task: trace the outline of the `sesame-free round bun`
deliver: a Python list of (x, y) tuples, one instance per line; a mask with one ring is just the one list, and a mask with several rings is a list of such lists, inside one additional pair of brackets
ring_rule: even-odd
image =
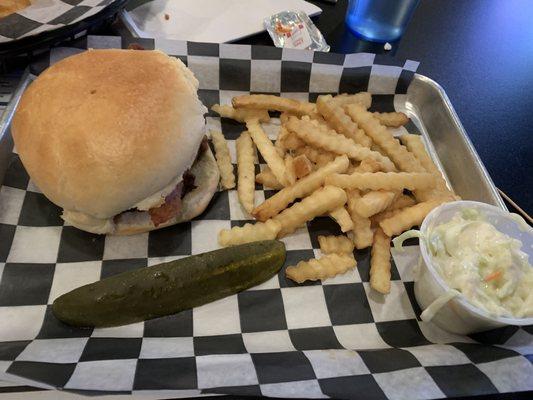
[(29, 175), (48, 198), (68, 212), (79, 213), (95, 219), (109, 219), (141, 202), (178, 180), (193, 163), (205, 133), (204, 108), (197, 95), (198, 82), (182, 62), (157, 51), (115, 50), (89, 50), (57, 62), (38, 77), (24, 93), (13, 121), (12, 131), (17, 151)]

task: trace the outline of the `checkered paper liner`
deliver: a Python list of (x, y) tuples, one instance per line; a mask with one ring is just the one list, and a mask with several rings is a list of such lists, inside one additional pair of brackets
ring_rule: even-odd
[(17, 12), (0, 19), (0, 43), (7, 42), (49, 31), (75, 23), (96, 14), (116, 0), (32, 0), (30, 6)]
[[(117, 273), (216, 249), (218, 230), (241, 224), (251, 218), (242, 211), (234, 190), (217, 193), (205, 213), (193, 221), (148, 233), (126, 237), (91, 235), (63, 223), (59, 208), (48, 201), (30, 180), (15, 152), (0, 191), (0, 373), (0, 379), (10, 380), (15, 376), (74, 391), (95, 392), (154, 393), (185, 397), (208, 393), (283, 397), (424, 399), (527, 390), (533, 388), (533, 329), (510, 327), (468, 337), (453, 335), (419, 319), (420, 311), (414, 298), (412, 268), (418, 257), (418, 246), (412, 241), (404, 253), (393, 252), (391, 293), (384, 298), (369, 289), (369, 249), (357, 251), (358, 269), (326, 281), (297, 285), (284, 277), (285, 266), (319, 255), (317, 235), (339, 233), (335, 224), (327, 218), (318, 218), (286, 239), (287, 261), (281, 272), (265, 283), (244, 292), (174, 315), (120, 327), (100, 329), (75, 329), (62, 324), (52, 316), (50, 305), (57, 296), (74, 288)], [(185, 61), (200, 81), (199, 96), (208, 107), (215, 103), (228, 103), (235, 94), (262, 92), (314, 101), (319, 93), (368, 91), (374, 93), (373, 109), (387, 112), (405, 100), (405, 94), (418, 62), (401, 62), (367, 53), (343, 55), (251, 46), (207, 44), (161, 40), (142, 40), (145, 48), (158, 48)], [(210, 114), (207, 119), (209, 128), (223, 130), (235, 162), (235, 140), (243, 129), (243, 125)], [(88, 37), (86, 48), (127, 47), (128, 43), (115, 37)], [(40, 68), (82, 49), (57, 48)], [(274, 193), (256, 186), (256, 203)], [(264, 128), (274, 138), (279, 120)], [(258, 157), (257, 171), (265, 165)]]

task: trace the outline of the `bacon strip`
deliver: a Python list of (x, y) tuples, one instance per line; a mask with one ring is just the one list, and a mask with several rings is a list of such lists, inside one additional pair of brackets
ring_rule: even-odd
[(183, 188), (183, 184), (181, 181), (176, 187), (170, 194), (166, 196), (165, 201), (161, 206), (148, 210), (150, 216), (153, 223), (156, 227), (163, 223), (167, 221), (174, 216), (180, 211), (182, 202), (181, 197), (181, 193)]
[[(165, 197), (165, 201), (161, 206), (152, 208), (148, 212), (153, 223), (156, 227), (165, 222), (178, 215), (181, 210), (182, 200), (185, 195), (196, 188), (195, 181), (195, 176), (188, 169), (183, 175), (183, 180), (178, 184), (174, 190)], [(205, 136), (200, 145), (196, 158), (197, 159), (207, 150), (208, 146), (207, 138)], [(118, 219), (124, 213), (122, 213), (115, 216), (115, 223)], [(140, 211), (130, 210), (125, 212), (142, 212)]]

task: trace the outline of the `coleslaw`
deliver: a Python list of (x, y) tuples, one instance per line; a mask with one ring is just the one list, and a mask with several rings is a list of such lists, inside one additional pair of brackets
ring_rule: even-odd
[(507, 316), (522, 318), (533, 316), (533, 268), (529, 262), (527, 254), (520, 250), (523, 243), (499, 231), (476, 209), (466, 209), (456, 213), (450, 221), (439, 225), (429, 231), (426, 238), (429, 251), (434, 260), (437, 271), (450, 287), (460, 292), (474, 305), (496, 316)]

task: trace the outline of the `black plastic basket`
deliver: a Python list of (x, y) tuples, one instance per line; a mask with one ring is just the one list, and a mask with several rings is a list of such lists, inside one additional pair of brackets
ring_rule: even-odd
[(26, 58), (26, 63), (31, 62), (35, 56), (44, 52), (49, 51), (51, 47), (71, 42), (95, 31), (110, 23), (116, 18), (116, 14), (124, 7), (128, 0), (116, 0), (110, 4), (99, 12), (91, 16), (69, 25), (59, 27), (53, 30), (43, 32), (39, 34), (4, 43), (0, 43), (0, 62), (5, 71), (6, 65), (12, 58)]

